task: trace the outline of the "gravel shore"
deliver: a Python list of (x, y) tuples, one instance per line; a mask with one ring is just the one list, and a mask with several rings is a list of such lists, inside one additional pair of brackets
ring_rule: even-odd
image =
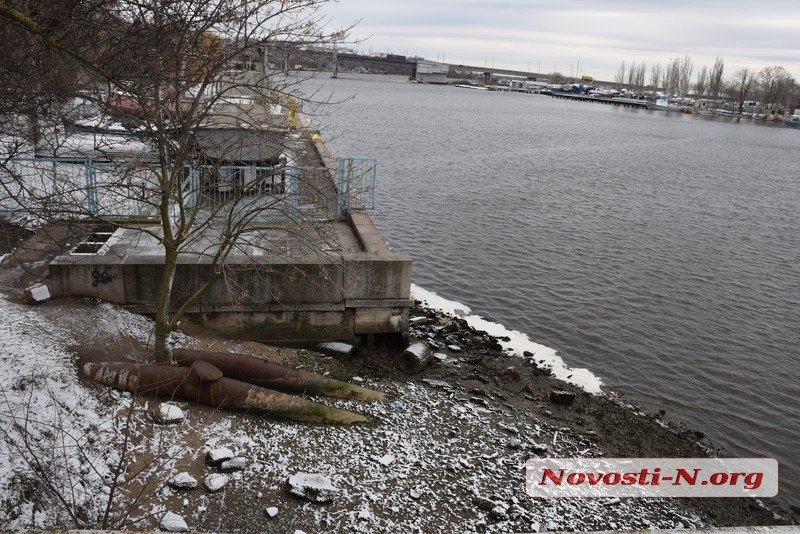
[[(402, 351), (406, 347), (360, 346), (350, 351), (276, 347), (250, 341), (228, 340), (209, 332), (189, 329), (173, 337), (175, 345), (251, 354), (386, 392), (386, 400), (368, 403), (323, 399), (313, 400), (369, 415), (370, 424), (335, 426), (300, 424), (216, 410), (189, 402), (129, 396), (90, 382), (78, 373), (82, 359), (147, 361), (152, 322), (108, 304), (86, 299), (57, 299), (33, 307), (22, 302), (19, 291), (29, 276), (19, 267), (2, 268), (0, 387), (5, 421), (25, 413), (39, 415), (42, 421), (58, 421), (57, 433), (28, 430), (42, 440), (38, 455), (46, 455), (47, 444), (66, 440), (80, 452), (59, 464), (59, 455), (48, 458), (54, 469), (38, 472), (31, 463), (30, 450), (13, 446), (8, 439), (25, 437), (18, 427), (3, 425), (0, 453), (9, 460), (0, 471), (0, 528), (77, 526), (97, 528), (110, 499), (109, 527), (132, 525), (140, 529), (186, 524), (191, 531), (240, 532), (539, 532), (791, 524), (792, 518), (769, 499), (532, 499), (524, 493), (524, 463), (531, 457), (696, 457), (725, 455), (703, 439), (702, 432), (669, 423), (660, 414), (648, 414), (612, 395), (594, 395), (554, 378), (533, 354), (511, 355), (498, 339), (472, 328), (462, 319), (422, 307), (412, 309), (411, 343), (422, 343), (427, 352), (419, 359)], [(208, 463), (207, 454), (225, 448), (237, 459), (229, 470)], [(71, 488), (72, 518), (53, 493), (60, 488)], [(173, 424), (159, 424), (152, 413), (181, 413)], [(198, 487), (175, 489), (169, 481), (195, 479)], [(288, 481), (318, 482), (317, 489), (300, 490)]]

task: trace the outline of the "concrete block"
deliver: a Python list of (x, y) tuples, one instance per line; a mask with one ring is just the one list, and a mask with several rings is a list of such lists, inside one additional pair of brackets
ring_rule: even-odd
[(37, 283), (25, 289), (25, 296), (29, 303), (36, 304), (45, 302), (51, 298), (50, 290), (44, 283)]

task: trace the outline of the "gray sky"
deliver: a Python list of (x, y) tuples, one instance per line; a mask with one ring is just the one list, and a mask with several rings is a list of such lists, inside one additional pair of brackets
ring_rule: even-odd
[(660, 62), (663, 68), (672, 58), (688, 55), (694, 60), (694, 76), (704, 64), (710, 68), (718, 55), (725, 61), (725, 79), (743, 67), (758, 70), (766, 66), (782, 65), (800, 82), (800, 0), (604, 0), (516, 0), (494, 1), (458, 0), (405, 0), (401, 2), (381, 2), (377, 0), (340, 0), (324, 8), (334, 28), (360, 21), (352, 33), (353, 37), (366, 40), (355, 47), (364, 52), (388, 52), (444, 60), (449, 63), (526, 70), (548, 73), (557, 70), (563, 74), (587, 74), (599, 79), (612, 80), (622, 61), (647, 64), (647, 78), (651, 65)]

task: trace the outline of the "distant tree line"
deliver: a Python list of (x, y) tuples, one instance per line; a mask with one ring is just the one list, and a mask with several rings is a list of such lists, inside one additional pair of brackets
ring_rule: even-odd
[(710, 69), (704, 65), (692, 76), (695, 72), (693, 59), (688, 55), (672, 59), (665, 65), (658, 63), (651, 65), (649, 71), (649, 79), (644, 79), (648, 69), (645, 62), (631, 62), (629, 66), (623, 60), (614, 76), (614, 83), (637, 93), (661, 91), (677, 97), (691, 97), (695, 99), (704, 99), (714, 102), (724, 101), (741, 111), (749, 101), (758, 101), (760, 110), (771, 108), (800, 108), (800, 86), (791, 74), (782, 66), (767, 66), (758, 71), (748, 68), (740, 69), (727, 78), (724, 77), (724, 60), (718, 56)]

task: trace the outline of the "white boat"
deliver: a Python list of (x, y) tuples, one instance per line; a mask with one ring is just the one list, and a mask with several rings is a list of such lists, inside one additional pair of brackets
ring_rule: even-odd
[(647, 101), (647, 108), (651, 110), (684, 112), (684, 106), (677, 104), (672, 104), (665, 100), (657, 100), (655, 101)]

